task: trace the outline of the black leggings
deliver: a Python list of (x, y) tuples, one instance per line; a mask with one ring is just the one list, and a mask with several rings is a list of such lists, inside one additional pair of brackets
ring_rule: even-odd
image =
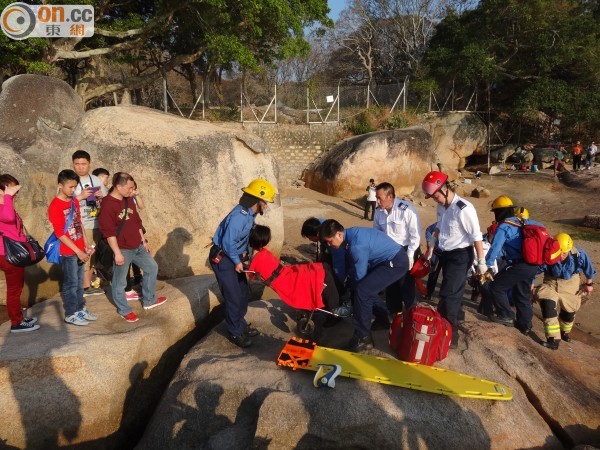
[(326, 309), (330, 310), (339, 306), (339, 294), (336, 286), (334, 273), (332, 267), (327, 263), (323, 263), (323, 267), (325, 272), (324, 284), (325, 284), (322, 294), (322, 298)]

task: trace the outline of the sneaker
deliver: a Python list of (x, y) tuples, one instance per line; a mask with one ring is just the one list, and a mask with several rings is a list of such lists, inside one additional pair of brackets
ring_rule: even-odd
[(146, 311), (147, 310), (163, 305), (167, 301), (167, 297), (163, 297), (165, 296), (161, 297), (158, 297), (155, 302), (150, 305), (146, 306), (145, 304), (143, 307)]
[(85, 307), (79, 312), (81, 312), (85, 320), (90, 321), (95, 321), (97, 320), (97, 316), (96, 316), (87, 309), (87, 307)]
[(34, 331), (40, 328), (40, 325), (39, 325), (34, 322), (23, 320), (20, 323), (14, 326), (11, 326), (11, 333), (15, 333), (24, 332)]
[(259, 331), (255, 328), (250, 325), (252, 324), (248, 324), (243, 334), (248, 337), (254, 337), (258, 335), (259, 333)]
[(252, 345), (252, 341), (249, 337), (245, 335), (237, 336), (233, 336), (229, 335), (229, 340), (236, 345), (241, 348), (246, 348)]
[(91, 286), (89, 287), (84, 289), (84, 291), (83, 296), (86, 297), (94, 295), (103, 294), (105, 294), (104, 290), (100, 288), (92, 287)]
[(137, 315), (132, 311), (126, 315), (122, 315), (121, 317), (128, 322), (133, 323), (138, 321), (139, 319)]
[(559, 347), (560, 340), (555, 340), (555, 338), (553, 337), (548, 337), (546, 342), (541, 341), (541, 345), (545, 347), (553, 350), (557, 350)]
[(353, 312), (353, 307), (350, 305), (345, 303), (331, 310), (332, 313), (342, 318), (351, 316)]
[(82, 326), (89, 325), (89, 321), (87, 321), (83, 315), (82, 311), (79, 311), (75, 313), (66, 317), (65, 317), (64, 321), (67, 323), (75, 325)]
[(25, 323), (33, 324), (37, 323), (38, 319), (37, 317), (32, 317), (30, 318), (23, 318), (22, 322), (27, 322)]
[(561, 331), (561, 339), (566, 342), (570, 342), (571, 340), (570, 334), (566, 332)]
[(130, 301), (142, 299), (143, 297), (140, 293), (134, 290), (129, 290), (131, 291), (126, 291), (125, 294), (126, 301)]
[(373, 340), (371, 334), (361, 338), (357, 337), (359, 336), (354, 335), (351, 339), (347, 345), (345, 349), (352, 352), (360, 352), (368, 350), (373, 349)]

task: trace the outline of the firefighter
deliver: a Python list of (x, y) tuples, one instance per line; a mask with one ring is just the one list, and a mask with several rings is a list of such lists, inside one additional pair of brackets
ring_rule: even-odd
[[(571, 341), (570, 333), (573, 326), (575, 315), (581, 305), (581, 295), (590, 295), (593, 289), (593, 278), (596, 273), (590, 258), (584, 250), (573, 246), (572, 238), (567, 233), (560, 233), (554, 238), (559, 242), (561, 254), (559, 262), (553, 265), (544, 265), (539, 267), (544, 274), (542, 285), (536, 290), (544, 322), (544, 327), (546, 342), (542, 342), (543, 346), (554, 350), (558, 349), (560, 340), (567, 342)], [(580, 272), (587, 278), (585, 284), (581, 285)]]
[(212, 239), (213, 243), (209, 253), (209, 260), (225, 302), (225, 320), (229, 339), (236, 345), (243, 348), (250, 346), (253, 342), (250, 338), (259, 335), (258, 330), (250, 326), (244, 318), (248, 308), (249, 296), (248, 282), (244, 270), (243, 262), (248, 260), (248, 246), (249, 234), (254, 224), (257, 213), (261, 215), (267, 210), (267, 203), (274, 203), (276, 193), (275, 189), (268, 181), (261, 179), (255, 179), (246, 187), (242, 189), (243, 193), (238, 204), (220, 223)]
[(425, 198), (432, 198), (437, 204), (437, 225), (428, 243), (428, 250), (423, 257), (430, 258), (434, 248), (438, 247), (441, 251), (440, 262), (443, 278), (439, 293), (440, 299), (438, 310), (442, 316), (449, 321), (452, 327), (452, 337), (451, 348), (458, 348), (458, 325), (463, 295), (465, 290), (468, 273), (473, 261), (473, 248), (475, 248), (477, 259), (477, 270), (480, 275), (488, 270), (483, 256), (482, 235), (476, 211), (473, 205), (453, 192), (448, 185), (448, 176), (438, 171), (432, 171), (426, 175), (422, 183), (422, 189), (425, 194)]
[[(500, 196), (493, 201), (491, 209), (495, 216), (495, 221), (499, 224), (494, 233), (491, 246), (486, 256), (486, 264), (491, 268), (497, 261), (499, 270), (489, 285), (489, 293), (497, 314), (491, 314), (487, 317), (492, 321), (510, 327), (515, 327), (524, 334), (528, 334), (532, 327), (533, 312), (530, 299), (531, 285), (538, 271), (538, 266), (524, 262), (522, 255), (522, 248), (523, 242), (521, 228), (524, 219), (517, 218), (512, 200), (506, 196)], [(510, 289), (512, 293), (512, 299), (516, 309), (516, 318), (509, 302), (508, 295)], [(527, 219), (527, 223), (542, 226), (541, 224)]]

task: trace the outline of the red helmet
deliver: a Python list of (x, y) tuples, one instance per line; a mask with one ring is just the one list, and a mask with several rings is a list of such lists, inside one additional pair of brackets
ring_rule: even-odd
[(425, 198), (429, 198), (442, 188), (442, 186), (447, 182), (448, 176), (442, 172), (436, 171), (432, 171), (425, 176), (422, 183), (422, 189), (425, 194)]
[(429, 260), (425, 260), (422, 258), (418, 258), (414, 263), (412, 268), (408, 274), (414, 278), (422, 278), (428, 275), (431, 267), (431, 264)]

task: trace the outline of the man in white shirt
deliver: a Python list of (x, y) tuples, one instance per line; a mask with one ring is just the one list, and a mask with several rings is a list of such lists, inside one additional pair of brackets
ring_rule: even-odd
[[(367, 193), (367, 197), (364, 211), (364, 215), (363, 219), (373, 221), (374, 217), (374, 214), (376, 206), (376, 187), (374, 179), (370, 179), (370, 183), (366, 189)], [(371, 211), (371, 216), (369, 220), (368, 213), (369, 208)]]
[[(376, 196), (378, 207), (375, 212), (373, 228), (385, 233), (406, 250), (409, 261), (409, 271), (413, 264), (415, 253), (419, 249), (420, 239), (420, 223), (418, 215), (414, 207), (409, 202), (395, 198), (395, 188), (390, 183), (384, 182), (376, 186)], [(393, 314), (403, 311), (403, 306), (405, 311), (409, 309), (415, 304), (416, 296), (415, 280), (408, 273), (404, 278), (394, 283), (386, 289), (386, 303), (389, 311)]]
[(452, 327), (452, 335), (451, 348), (458, 348), (458, 319), (469, 270), (473, 261), (473, 246), (477, 256), (477, 271), (480, 275), (488, 271), (483, 252), (482, 235), (476, 211), (473, 205), (453, 192), (447, 184), (448, 176), (438, 171), (432, 171), (423, 179), (422, 186), (426, 198), (431, 198), (438, 204), (437, 211), (437, 226), (428, 245), (426, 256), (430, 256), (433, 248), (438, 247), (442, 252), (440, 256), (440, 262), (442, 269), (443, 279), (439, 294), (441, 298), (437, 308), (441, 315), (449, 321)]
[[(91, 157), (89, 153), (83, 150), (76, 150), (72, 156), (73, 168), (79, 177), (79, 181), (75, 191), (75, 195), (80, 204), (81, 216), (86, 234), (87, 240), (90, 245), (96, 245), (101, 238), (100, 232), (98, 228), (98, 216), (100, 208), (100, 200), (108, 194), (108, 192), (102, 180), (90, 173), (91, 165)], [(84, 297), (97, 294), (105, 294), (101, 288), (94, 288), (91, 284), (93, 273), (93, 258), (89, 258), (85, 271), (83, 284), (84, 292)]]

